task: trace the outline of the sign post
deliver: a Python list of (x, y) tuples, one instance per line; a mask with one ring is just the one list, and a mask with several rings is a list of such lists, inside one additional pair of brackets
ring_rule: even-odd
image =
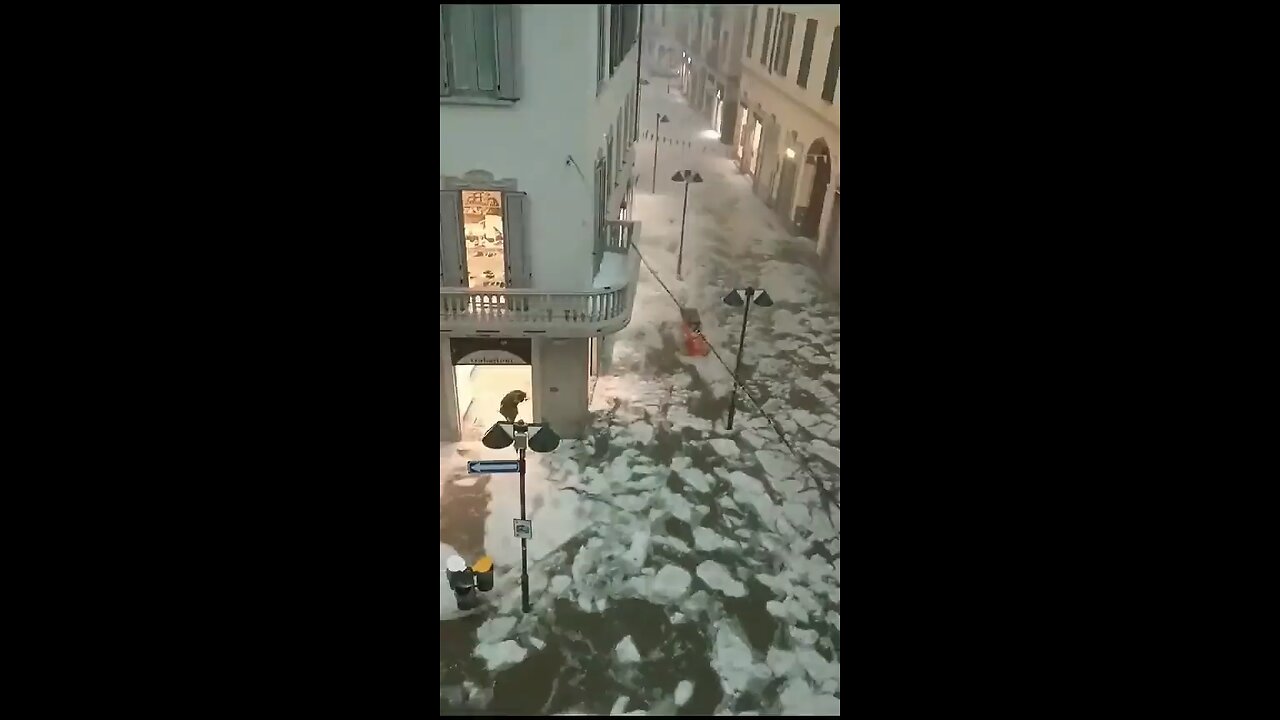
[[(512, 520), (514, 535), (521, 540), (521, 570), (522, 610), (527, 613), (531, 611), (527, 562), (527, 541), (532, 538), (532, 522), (527, 518), (526, 499), (526, 450), (531, 449), (537, 452), (551, 452), (559, 445), (560, 439), (547, 424), (528, 424), (521, 420), (511, 423), (495, 423), (482, 439), (484, 445), (492, 449), (500, 449), (514, 444), (518, 455), (517, 461), (472, 461), (467, 464), (472, 472), (519, 472), (520, 517)], [(536, 432), (530, 437), (529, 428), (536, 428)], [(490, 469), (484, 470), (473, 470), (475, 466)]]

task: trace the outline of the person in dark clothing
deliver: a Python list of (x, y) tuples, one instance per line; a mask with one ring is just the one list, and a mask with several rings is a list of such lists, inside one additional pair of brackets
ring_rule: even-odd
[(514, 390), (505, 395), (502, 399), (500, 405), (500, 414), (509, 422), (514, 422), (518, 415), (518, 404), (526, 401), (527, 397), (523, 391), (518, 390)]

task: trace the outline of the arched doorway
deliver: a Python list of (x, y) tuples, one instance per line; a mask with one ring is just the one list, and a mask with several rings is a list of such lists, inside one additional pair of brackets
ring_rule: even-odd
[(811, 239), (817, 240), (820, 225), (823, 214), (825, 199), (831, 176), (831, 157), (829, 149), (825, 141), (821, 137), (812, 143), (806, 153), (805, 164), (812, 166), (813, 179), (800, 229), (800, 234)]

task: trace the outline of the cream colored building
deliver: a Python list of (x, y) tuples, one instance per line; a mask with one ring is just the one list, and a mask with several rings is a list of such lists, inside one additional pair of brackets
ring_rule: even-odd
[(741, 170), (751, 176), (754, 191), (772, 208), (794, 234), (814, 239), (829, 285), (839, 291), (840, 99), (839, 53), (840, 13), (839, 5), (755, 5), (747, 7), (747, 39), (741, 60), (740, 106), (735, 114), (738, 125), (733, 134), (733, 152)]

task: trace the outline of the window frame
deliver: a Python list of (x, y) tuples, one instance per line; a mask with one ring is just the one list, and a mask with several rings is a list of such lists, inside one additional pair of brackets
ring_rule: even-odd
[(610, 64), (608, 49), (607, 4), (597, 4), (597, 30), (598, 34), (597, 43), (597, 96), (601, 93), (605, 84), (606, 76), (606, 65)]
[(815, 44), (818, 25), (817, 19), (809, 18), (806, 21), (805, 33), (802, 45), (802, 50), (796, 78), (797, 85), (802, 88), (806, 88), (811, 70), (813, 52)]
[[(470, 289), (465, 281), (469, 266), (465, 241), (465, 223), (461, 211), (463, 195), (468, 192), (481, 191), (501, 193), (504, 225), (504, 259), (506, 263), (505, 288), (492, 290), (496, 293), (510, 289), (527, 289), (533, 287), (532, 266), (530, 258), (527, 219), (515, 233), (507, 225), (512, 209), (512, 196), (523, 195), (527, 204), (529, 197), (528, 192), (519, 189), (517, 180), (513, 178), (498, 179), (486, 171), (474, 170), (460, 176), (440, 176), (440, 196), (448, 194), (458, 199), (458, 210), (457, 225), (450, 228), (457, 235), (450, 238), (441, 225), (441, 261), (459, 262), (460, 277), (446, 278), (446, 272), (442, 268), (442, 287), (454, 289)], [(446, 238), (454, 242), (453, 246), (446, 245)], [(528, 206), (521, 208), (522, 212), (528, 212)], [(455, 282), (445, 283), (445, 278)]]
[(783, 12), (779, 14), (775, 29), (774, 56), (770, 66), (770, 72), (785, 77), (788, 69), (790, 49), (794, 32), (794, 24), (795, 14)]
[(834, 97), (839, 78), (840, 25), (836, 25), (833, 30), (832, 39), (829, 49), (827, 64), (824, 75), (824, 79), (820, 97), (825, 102), (834, 105)]
[(774, 8), (767, 8), (766, 18), (762, 40), (762, 45), (760, 57), (760, 64), (767, 69), (770, 67), (769, 58), (769, 50), (772, 48), (771, 35), (774, 19)]
[(440, 99), (443, 104), (491, 104), (510, 105), (520, 100), (519, 43), (519, 5), (492, 5), (494, 16), (493, 31), (495, 89), (491, 90), (459, 89), (456, 82), (455, 36), (450, 15), (453, 8), (474, 9), (475, 5), (441, 4), (439, 10), (441, 48), (440, 53), (441, 68), (439, 81)]

